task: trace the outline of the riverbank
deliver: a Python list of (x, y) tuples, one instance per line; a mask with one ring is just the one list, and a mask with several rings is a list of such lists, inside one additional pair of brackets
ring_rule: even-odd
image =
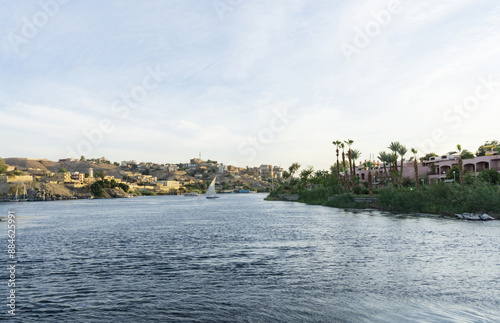
[[(418, 190), (410, 189), (385, 188), (379, 190), (377, 194), (372, 197), (365, 195), (343, 194), (337, 195), (329, 188), (317, 188), (310, 190), (302, 190), (299, 194), (291, 195), (281, 194), (270, 194), (265, 200), (295, 201), (313, 205), (321, 205), (331, 207), (347, 209), (375, 209), (397, 213), (418, 214), (433, 214), (447, 216), (461, 215), (462, 218), (483, 220), (479, 217), (486, 214), (500, 221), (500, 187), (481, 183), (468, 186), (442, 184), (422, 187)], [(288, 198), (292, 195), (294, 199)]]

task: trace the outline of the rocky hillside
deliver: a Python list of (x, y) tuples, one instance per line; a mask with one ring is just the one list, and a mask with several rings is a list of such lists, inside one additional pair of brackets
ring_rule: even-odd
[(120, 169), (119, 167), (113, 164), (109, 164), (101, 163), (97, 164), (89, 162), (83, 161), (60, 162), (56, 162), (42, 159), (38, 160), (34, 160), (23, 158), (4, 158), (7, 165), (15, 166), (19, 169), (25, 169), (29, 168), (47, 170), (55, 173), (59, 171), (60, 169), (65, 168), (67, 171), (72, 172), (88, 173), (89, 168), (93, 168), (94, 172), (99, 171), (105, 171), (107, 175), (115, 176), (115, 178), (121, 178)]

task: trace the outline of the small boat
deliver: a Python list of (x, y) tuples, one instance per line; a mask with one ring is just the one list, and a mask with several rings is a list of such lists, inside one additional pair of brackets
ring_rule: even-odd
[(215, 186), (215, 182), (217, 177), (217, 175), (212, 181), (208, 188), (206, 192), (206, 198), (209, 199), (213, 199), (218, 198), (220, 197), (216, 196)]
[(184, 196), (189, 196), (187, 197), (192, 196), (199, 196), (199, 194), (195, 192), (191, 192), (189, 193), (185, 193)]

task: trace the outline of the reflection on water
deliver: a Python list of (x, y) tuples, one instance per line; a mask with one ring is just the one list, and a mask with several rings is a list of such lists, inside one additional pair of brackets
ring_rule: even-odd
[[(289, 321), (345, 321), (352, 322), (459, 321), (500, 321), (500, 255), (500, 222), (465, 222), (449, 218), (397, 216), (377, 211), (349, 211), (285, 202), (264, 202), (261, 194), (232, 194), (214, 201), (199, 197), (168, 196), (126, 199), (0, 204), (1, 216), (14, 207), (20, 219), (18, 225), (19, 278), (18, 315), (25, 321), (106, 321), (119, 319), (173, 321)], [(0, 236), (6, 242), (6, 226), (3, 222)], [(6, 282), (7, 273), (0, 273)]]

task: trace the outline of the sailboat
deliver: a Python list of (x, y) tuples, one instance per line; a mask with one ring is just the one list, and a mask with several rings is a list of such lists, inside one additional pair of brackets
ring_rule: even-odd
[(218, 198), (220, 197), (216, 196), (215, 186), (215, 182), (217, 177), (217, 175), (212, 181), (208, 188), (206, 192), (206, 198), (209, 199), (213, 199)]

